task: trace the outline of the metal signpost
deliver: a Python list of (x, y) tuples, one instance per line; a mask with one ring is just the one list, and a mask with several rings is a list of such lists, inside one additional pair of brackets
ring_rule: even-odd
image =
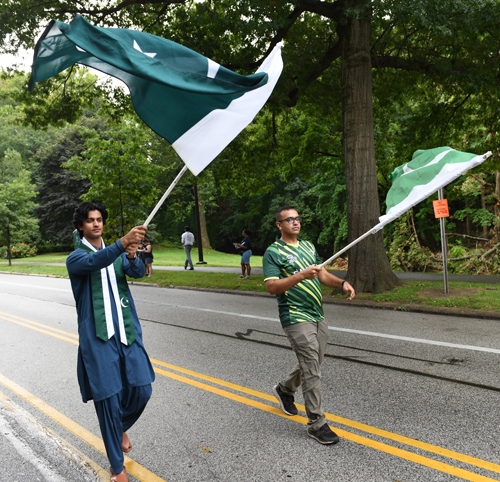
[(196, 234), (196, 238), (198, 245), (198, 253), (199, 261), (195, 264), (208, 264), (203, 258), (203, 252), (201, 232), (201, 227), (199, 211), (199, 205), (198, 198), (197, 185), (195, 182), (194, 187), (195, 206), (196, 228), (197, 226)]
[(448, 279), (447, 258), (447, 249), (445, 229), (445, 217), (449, 217), (449, 213), (447, 200), (443, 196), (443, 189), (438, 189), (438, 200), (433, 202), (435, 217), (440, 219), (441, 242), (442, 246), (443, 269), (444, 283), (444, 293), (447, 294), (449, 293)]

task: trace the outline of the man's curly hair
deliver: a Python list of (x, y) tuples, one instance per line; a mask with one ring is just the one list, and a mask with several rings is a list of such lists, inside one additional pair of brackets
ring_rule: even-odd
[(97, 210), (101, 213), (103, 221), (104, 226), (108, 217), (108, 213), (105, 207), (99, 203), (93, 202), (83, 202), (76, 208), (73, 217), (72, 223), (74, 228), (78, 230), (81, 239), (83, 236), (83, 232), (81, 229), (82, 224), (88, 217), (89, 211)]

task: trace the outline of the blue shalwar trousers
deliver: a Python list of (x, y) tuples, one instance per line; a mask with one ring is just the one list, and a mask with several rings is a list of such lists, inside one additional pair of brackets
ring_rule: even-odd
[(127, 432), (140, 417), (150, 398), (152, 393), (151, 383), (147, 385), (136, 387), (125, 387), (118, 393), (109, 398), (99, 401), (94, 401), (94, 405), (97, 413), (101, 432), (109, 461), (114, 475), (122, 472), (124, 465), (124, 455), (121, 447), (123, 436), (123, 432)]

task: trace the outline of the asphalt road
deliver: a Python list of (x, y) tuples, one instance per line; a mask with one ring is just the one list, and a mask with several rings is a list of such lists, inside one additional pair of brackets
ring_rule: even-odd
[[(303, 410), (297, 417), (283, 416), (270, 390), (295, 363), (278, 321), (276, 302), (273, 298), (244, 296), (138, 286), (132, 288), (143, 327), (145, 344), (157, 372), (152, 398), (141, 420), (128, 432), (134, 447), (126, 464), (132, 480), (181, 482), (202, 481), (346, 481), (350, 482), (500, 480), (500, 453), (498, 446), (500, 380), (498, 371), (500, 348), (498, 321), (389, 311), (339, 305), (324, 306), (331, 333), (328, 353), (323, 366), (323, 404), (331, 425), (342, 438), (337, 446), (323, 446), (307, 437)], [(108, 468), (92, 403), (82, 404), (76, 380), (76, 316), (69, 280), (0, 274), (0, 482), (33, 480), (68, 481), (100, 480)]]

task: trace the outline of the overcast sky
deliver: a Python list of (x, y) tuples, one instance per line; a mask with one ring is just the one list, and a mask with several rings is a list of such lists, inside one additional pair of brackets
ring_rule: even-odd
[[(25, 72), (30, 73), (31, 71), (31, 66), (33, 59), (33, 50), (29, 51), (24, 51), (16, 56), (8, 54), (0, 54), (0, 71), (2, 68), (6, 69), (15, 65), (17, 65), (20, 70), (24, 70)], [(102, 73), (97, 70), (93, 69), (88, 69), (91, 73), (95, 74), (103, 81), (111, 78), (112, 82), (114, 86), (126, 87), (124, 83), (119, 80)], [(128, 89), (125, 90), (128, 92)]]
[(25, 51), (17, 56), (15, 56), (8, 54), (0, 54), (0, 67), (3, 67), (5, 69), (8, 67), (12, 67), (16, 64), (21, 67), (22, 70), (27, 71), (31, 71), (31, 65), (32, 61), (33, 51)]

